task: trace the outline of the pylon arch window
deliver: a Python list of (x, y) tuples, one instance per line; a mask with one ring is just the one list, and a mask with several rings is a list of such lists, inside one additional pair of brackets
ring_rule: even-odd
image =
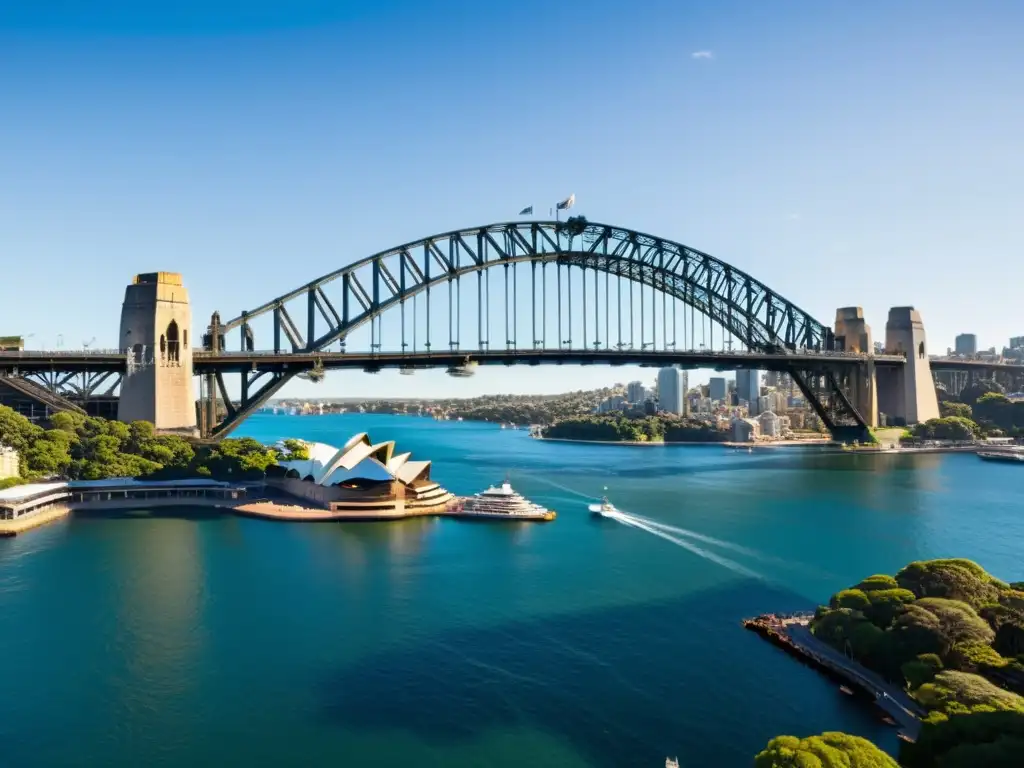
[(179, 328), (175, 320), (171, 320), (167, 327), (166, 335), (167, 343), (167, 353), (166, 358), (169, 363), (175, 363), (179, 362)]

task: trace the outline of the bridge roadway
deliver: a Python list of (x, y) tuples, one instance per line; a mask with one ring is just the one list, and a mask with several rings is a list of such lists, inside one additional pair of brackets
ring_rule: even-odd
[[(793, 366), (812, 368), (827, 360), (830, 365), (853, 366), (863, 363), (867, 356), (855, 353), (831, 352), (808, 352), (784, 354), (747, 353), (741, 352), (640, 350), (624, 349), (569, 350), (533, 349), (420, 351), (416, 352), (286, 352), (263, 351), (249, 352), (227, 351), (216, 353), (200, 349), (193, 350), (193, 369), (196, 374), (250, 371), (288, 372), (308, 370), (319, 364), (325, 369), (344, 369), (405, 368), (422, 369), (459, 366), (469, 361), (484, 365), (548, 364), (605, 365), (638, 365), (648, 367), (662, 367), (676, 364), (686, 367), (730, 370), (747, 366), (768, 370), (785, 370)], [(115, 351), (67, 352), (25, 351), (21, 352), (0, 352), (0, 371), (22, 375), (45, 372), (109, 372), (125, 373), (128, 355)], [(874, 356), (876, 365), (903, 365), (904, 358), (896, 355)]]
[[(840, 352), (796, 352), (788, 354), (747, 353), (741, 352), (640, 350), (624, 349), (570, 350), (542, 349), (468, 350), (456, 349), (438, 352), (283, 352), (265, 351), (247, 352), (227, 351), (216, 353), (201, 349), (193, 350), (194, 374), (237, 372), (241, 371), (302, 372), (320, 364), (325, 369), (366, 369), (403, 368), (422, 369), (459, 366), (470, 360), (481, 365), (538, 365), (542, 364), (599, 365), (634, 365), (660, 367), (677, 364), (687, 368), (705, 368), (731, 370), (749, 367), (765, 370), (786, 370), (793, 367), (812, 369), (826, 361), (833, 366), (856, 366), (871, 358), (877, 367), (894, 367), (906, 363), (901, 355), (868, 355)], [(42, 373), (125, 373), (128, 355), (115, 351), (0, 351), (0, 374), (23, 375)], [(1024, 364), (996, 363), (956, 359), (931, 359), (931, 370), (967, 370), (978, 369), (1024, 373)]]

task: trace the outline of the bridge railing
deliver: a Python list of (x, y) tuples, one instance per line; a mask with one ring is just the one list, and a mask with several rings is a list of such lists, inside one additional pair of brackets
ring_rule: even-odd
[(84, 349), (82, 350), (6, 350), (0, 351), (0, 357), (7, 358), (25, 358), (36, 359), (40, 357), (53, 357), (114, 356), (128, 356), (125, 352), (115, 349)]

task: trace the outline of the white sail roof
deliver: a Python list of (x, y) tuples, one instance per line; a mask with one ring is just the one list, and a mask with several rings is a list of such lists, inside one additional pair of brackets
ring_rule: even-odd
[(293, 472), (303, 479), (311, 477), (312, 481), (320, 485), (333, 485), (349, 479), (362, 479), (386, 481), (393, 478), (408, 484), (429, 474), (430, 461), (411, 461), (409, 452), (396, 454), (394, 440), (373, 444), (366, 433), (359, 433), (350, 438), (341, 449), (324, 443), (301, 441), (306, 447), (309, 454), (309, 459), (286, 461), (280, 461), (279, 465), (288, 472)]

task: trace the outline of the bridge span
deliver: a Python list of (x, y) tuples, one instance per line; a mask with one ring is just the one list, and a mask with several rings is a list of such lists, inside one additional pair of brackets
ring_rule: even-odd
[[(139, 274), (126, 289), (117, 351), (109, 354), (0, 353), (0, 372), (32, 377), (53, 389), (87, 396), (103, 387), (108, 395), (120, 378), (119, 419), (149, 419), (160, 429), (197, 429), (205, 437), (225, 436), (297, 374), (328, 369), (457, 368), (467, 365), (636, 365), (726, 369), (754, 368), (787, 372), (813, 409), (837, 438), (865, 438), (867, 428), (878, 423), (880, 409), (895, 423), (912, 423), (938, 414), (931, 372), (943, 363), (929, 362), (921, 316), (911, 307), (893, 308), (886, 325), (885, 354), (877, 355), (861, 309), (852, 306), (837, 311), (834, 325), (824, 324), (747, 273), (708, 254), (663, 238), (574, 216), (567, 221), (522, 221), (493, 224), (430, 236), (361, 258), (223, 322), (215, 312), (197, 350), (187, 292), (178, 273)], [(200, 376), (200, 407), (196, 409), (192, 375)], [(257, 334), (270, 350), (258, 351)]]

